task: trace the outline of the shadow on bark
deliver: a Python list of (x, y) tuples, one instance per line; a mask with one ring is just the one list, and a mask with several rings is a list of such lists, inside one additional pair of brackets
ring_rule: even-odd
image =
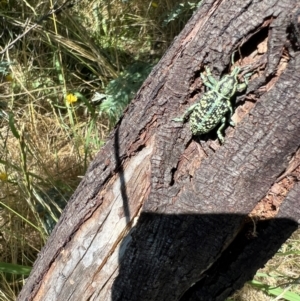
[(196, 300), (224, 300), (247, 281), (253, 278), (257, 270), (261, 267), (277, 252), (280, 247), (297, 228), (297, 222), (287, 219), (275, 219), (258, 222), (255, 226), (252, 222), (246, 223), (233, 240), (228, 233), (230, 228), (244, 220), (244, 216), (240, 215), (217, 214), (205, 215), (162, 215), (150, 213), (142, 213), (138, 223), (130, 234), (131, 242), (126, 248), (125, 255), (121, 245), (119, 261), (119, 274), (113, 285), (112, 296), (112, 301), (173, 300), (187, 301)]
[(126, 191), (126, 186), (124, 172), (124, 168), (122, 164), (122, 160), (120, 158), (120, 153), (119, 134), (119, 127), (118, 127), (114, 136), (114, 149), (115, 153), (116, 169), (117, 169), (120, 181), (120, 191), (122, 196), (123, 204), (124, 215), (127, 223), (129, 222), (130, 212), (129, 208), (128, 195)]

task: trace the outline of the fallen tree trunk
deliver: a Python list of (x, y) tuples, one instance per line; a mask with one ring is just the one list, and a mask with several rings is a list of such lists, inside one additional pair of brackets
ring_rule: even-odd
[[(247, 217), (260, 200), (265, 197), (280, 175), (289, 169), (289, 161), (300, 145), (300, 60), (297, 15), (297, 1), (236, 1), (206, 0), (149, 76), (104, 146), (93, 161), (38, 258), (31, 274), (19, 296), (19, 300), (193, 300), (223, 300), (245, 281), (272, 255), (295, 229), (300, 216), (299, 185), (290, 180), (289, 192), (276, 219), (255, 224)], [(250, 66), (253, 72), (247, 91), (236, 99), (235, 129), (227, 127), (224, 146), (218, 144), (215, 130), (201, 137), (201, 144), (191, 133), (188, 124), (179, 124), (171, 120), (181, 115), (190, 104), (195, 103), (204, 90), (198, 74), (208, 65), (216, 77), (229, 73), (230, 59), (235, 51), (235, 65)]]

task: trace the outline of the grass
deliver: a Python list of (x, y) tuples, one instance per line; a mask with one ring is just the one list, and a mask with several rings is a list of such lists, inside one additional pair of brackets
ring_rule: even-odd
[(227, 301), (244, 301), (248, 300), (270, 301), (281, 300), (296, 301), (300, 301), (300, 273), (299, 275), (300, 267), (300, 230), (296, 230), (292, 235), (281, 247), (271, 260), (269, 260), (265, 267), (259, 270), (256, 274), (253, 280), (248, 282), (241, 290), (235, 293), (232, 297), (227, 299)]
[[(48, 9), (54, 6), (52, 1), (0, 0), (0, 26), (1, 30), (0, 53), (0, 140), (1, 145), (0, 168), (0, 224), (1, 228), (0, 245), (0, 300), (15, 300), (38, 254), (59, 217), (66, 203), (84, 174), (88, 165), (103, 144), (107, 135), (150, 71), (164, 53), (176, 35), (180, 32), (198, 3), (190, 1), (164, 0), (151, 1), (87, 0), (78, 1), (75, 5), (55, 14)], [(26, 29), (26, 34), (20, 37)]]
[[(68, 199), (78, 184), (95, 154), (102, 146), (108, 133), (152, 68), (184, 25), (196, 4), (183, 4), (181, 11), (177, 1), (140, 2), (136, 1), (80, 1), (72, 7), (68, 7), (60, 13), (54, 14), (48, 9), (54, 6), (52, 1), (0, 0), (0, 28), (2, 28), (0, 46), (0, 125), (1, 145), (0, 168), (0, 223), (1, 227), (0, 248), (0, 300), (15, 300), (38, 253), (46, 241)], [(181, 23), (172, 21), (180, 17)], [(173, 19), (168, 20), (174, 10)]]

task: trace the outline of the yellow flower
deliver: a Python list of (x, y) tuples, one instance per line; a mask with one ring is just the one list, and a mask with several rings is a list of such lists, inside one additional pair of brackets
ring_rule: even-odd
[(8, 176), (6, 172), (0, 172), (0, 180), (4, 182), (8, 180)]
[(77, 96), (71, 93), (66, 96), (66, 101), (70, 104), (75, 103), (73, 102), (77, 102)]

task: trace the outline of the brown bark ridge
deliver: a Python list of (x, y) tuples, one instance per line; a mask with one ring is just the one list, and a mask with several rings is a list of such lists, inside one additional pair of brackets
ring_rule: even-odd
[[(201, 6), (149, 76), (111, 135), (92, 163), (39, 256), (18, 300), (132, 300), (223, 300), (245, 281), (252, 277), (256, 270), (272, 255), (297, 227), (300, 217), (299, 184), (292, 185), (278, 216), (270, 220), (258, 222), (255, 235), (248, 237), (252, 222), (248, 223), (246, 217), (288, 167), (289, 162), (300, 146), (300, 57), (296, 16), (299, 8), (297, 1), (287, 0), (256, 1), (252, 0), (206, 0)], [(215, 131), (201, 137), (201, 142), (192, 136), (188, 124), (175, 123), (172, 118), (180, 116), (188, 106), (195, 102), (204, 91), (199, 75), (208, 65), (217, 78), (230, 71), (231, 56), (235, 52), (235, 64), (251, 67), (253, 72), (247, 91), (237, 97), (235, 103), (235, 129), (227, 127), (224, 145), (218, 145)]]

